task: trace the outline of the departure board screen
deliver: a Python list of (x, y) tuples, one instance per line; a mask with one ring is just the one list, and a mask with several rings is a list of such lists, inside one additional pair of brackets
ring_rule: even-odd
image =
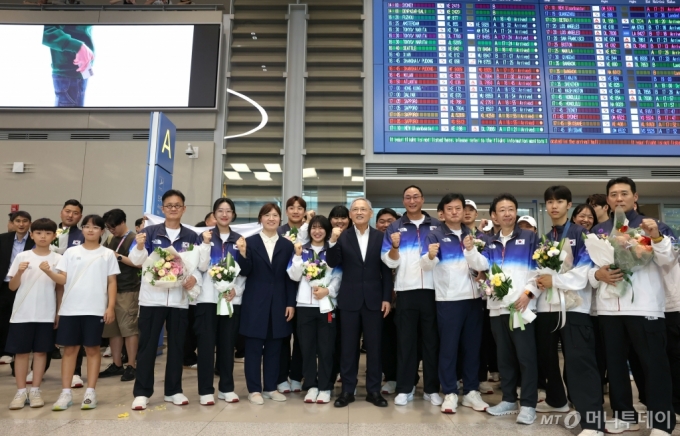
[(559, 1), (551, 0), (432, 2), (399, 2), (374, 0), (373, 42), (374, 46), (374, 153), (600, 155), (635, 156), (680, 156), (680, 0), (637, 0)]

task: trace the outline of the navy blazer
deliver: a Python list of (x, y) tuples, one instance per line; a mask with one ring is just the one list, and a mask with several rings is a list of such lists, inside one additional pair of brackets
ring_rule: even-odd
[(391, 269), (384, 264), (381, 259), (381, 251), (384, 234), (375, 228), (369, 227), (369, 236), (365, 259), (363, 261), (355, 227), (351, 226), (343, 232), (335, 245), (327, 250), (326, 259), (329, 266), (334, 268), (340, 266), (344, 272), (338, 296), (338, 307), (342, 310), (348, 310), (355, 311), (360, 310), (364, 302), (369, 310), (382, 310), (382, 302), (392, 302), (393, 281)]
[(240, 275), (247, 277), (241, 304), (240, 325), (240, 334), (249, 337), (266, 339), (267, 335), (268, 323), (272, 323), (273, 338), (283, 338), (292, 334), (292, 325), (286, 319), (285, 312), (287, 307), (295, 307), (298, 284), (290, 279), (287, 272), (288, 262), (294, 252), (294, 244), (281, 236), (276, 243), (271, 263), (260, 233), (246, 238), (247, 249), (245, 258), (239, 256), (237, 260), (241, 269)]
[[(0, 281), (4, 280), (11, 266), (11, 256), (16, 232), (8, 232), (6, 233), (0, 234)], [(29, 233), (25, 235), (25, 242), (24, 251), (31, 250), (35, 244)]]

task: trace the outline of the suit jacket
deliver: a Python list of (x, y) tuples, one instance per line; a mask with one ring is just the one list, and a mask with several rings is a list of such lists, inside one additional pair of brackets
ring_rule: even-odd
[(292, 324), (286, 320), (285, 313), (286, 307), (296, 307), (297, 283), (290, 279), (287, 272), (288, 262), (294, 252), (293, 243), (280, 236), (275, 246), (271, 263), (260, 233), (246, 238), (247, 249), (245, 258), (238, 256), (237, 261), (241, 269), (240, 275), (247, 277), (241, 303), (240, 326), (240, 334), (249, 337), (266, 339), (267, 335), (268, 324), (271, 323), (273, 338), (283, 338), (292, 334)]
[(369, 226), (369, 236), (365, 259), (363, 260), (354, 227), (350, 227), (342, 233), (335, 245), (328, 249), (326, 259), (328, 265), (334, 268), (340, 266), (344, 272), (338, 296), (338, 307), (342, 310), (360, 310), (365, 301), (369, 310), (381, 310), (383, 302), (391, 302), (391, 295), (393, 287), (392, 271), (381, 261), (381, 252), (383, 233)]
[[(16, 232), (9, 232), (0, 234), (0, 281), (4, 281), (11, 265), (11, 257), (14, 240)], [(32, 249), (35, 245), (30, 235), (27, 235), (24, 250), (25, 251)]]

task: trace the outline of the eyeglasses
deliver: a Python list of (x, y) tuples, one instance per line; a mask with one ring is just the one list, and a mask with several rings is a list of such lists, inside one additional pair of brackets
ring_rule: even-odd
[(82, 227), (83, 230), (93, 230), (98, 231), (96, 230), (101, 230), (101, 227), (97, 226), (93, 226), (87, 225)]
[(366, 208), (353, 208), (351, 211), (354, 213), (366, 213), (370, 210)]
[(230, 209), (219, 209), (215, 211), (215, 215), (224, 215), (233, 214), (233, 211)]
[(163, 205), (164, 210), (165, 209), (174, 210), (178, 210), (184, 207), (184, 205), (180, 204), (169, 204), (167, 205)]
[(420, 195), (415, 195), (413, 196), (405, 196), (403, 199), (408, 202), (412, 200), (417, 201), (419, 200), (424, 196)]

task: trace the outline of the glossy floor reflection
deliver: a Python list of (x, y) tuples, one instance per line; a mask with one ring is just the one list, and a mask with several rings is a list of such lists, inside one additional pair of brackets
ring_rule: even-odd
[[(579, 429), (567, 430), (563, 424), (565, 414), (556, 414), (552, 424), (541, 424), (541, 414), (533, 426), (521, 426), (514, 423), (515, 416), (495, 417), (460, 406), (456, 415), (443, 415), (436, 406), (422, 400), (422, 386), (418, 389), (415, 400), (406, 406), (396, 407), (393, 403), (394, 395), (386, 396), (391, 404), (386, 408), (378, 408), (364, 401), (365, 395), (364, 380), (360, 377), (357, 401), (346, 408), (338, 409), (332, 405), (304, 404), (304, 393), (287, 394), (288, 401), (284, 403), (266, 401), (264, 406), (256, 406), (248, 403), (242, 363), (236, 363), (235, 372), (237, 391), (241, 398), (241, 403), (230, 404), (220, 401), (214, 406), (199, 406), (196, 371), (185, 368), (183, 378), (184, 392), (191, 402), (188, 406), (180, 407), (164, 402), (162, 394), (165, 356), (159, 356), (156, 366), (156, 391), (146, 412), (135, 412), (130, 409), (133, 382), (120, 382), (117, 377), (100, 380), (97, 387), (98, 408), (90, 411), (81, 411), (79, 407), (85, 389), (74, 390), (74, 407), (62, 412), (51, 412), (51, 406), (60, 392), (59, 372), (61, 360), (53, 360), (42, 387), (46, 404), (45, 408), (13, 411), (6, 409), (16, 390), (9, 365), (0, 365), (0, 397), (4, 403), (0, 411), (0, 435), (28, 435), (143, 435), (222, 435), (226, 434), (261, 435), (369, 435), (373, 436), (411, 434), (420, 436), (431, 435), (538, 435), (543, 436), (578, 435)], [(500, 401), (500, 389), (495, 384), (496, 394), (483, 396), (484, 401), (492, 405)], [(649, 430), (625, 433), (632, 436), (649, 434)], [(102, 358), (102, 370), (112, 359)], [(363, 375), (365, 359), (362, 354), (361, 371)], [(339, 394), (340, 388), (337, 383), (335, 393)], [(680, 428), (673, 434), (680, 435)]]

